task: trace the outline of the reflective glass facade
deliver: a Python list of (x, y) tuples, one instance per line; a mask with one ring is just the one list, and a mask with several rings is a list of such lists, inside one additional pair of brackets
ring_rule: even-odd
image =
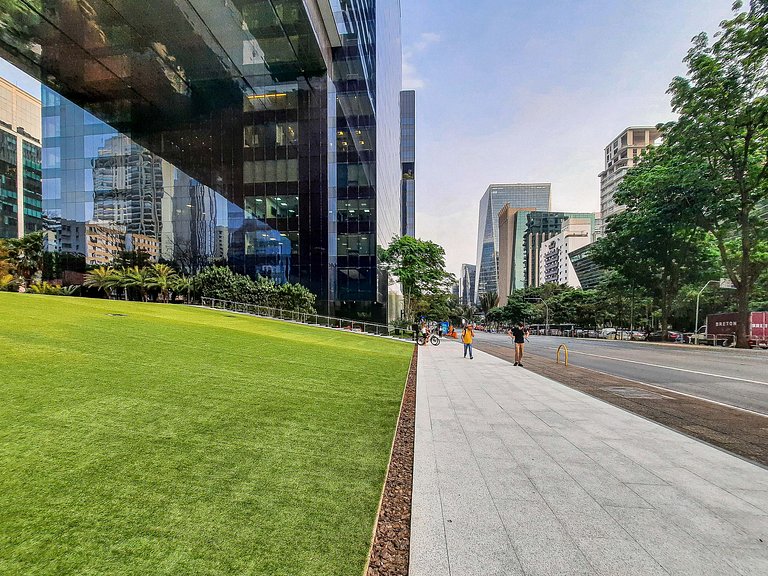
[(415, 237), (415, 91), (401, 91), (400, 98), (401, 145), (400, 151), (402, 172), (401, 191), (401, 235)]
[(41, 143), (40, 138), (41, 123), (40, 100), (11, 84), (0, 77), (0, 238), (12, 238), (42, 229)]
[(1, 17), (0, 52), (48, 85), (43, 123), (44, 139), (45, 205), (54, 227), (66, 220), (77, 223), (109, 223), (104, 238), (122, 234), (156, 249), (159, 256), (192, 271), (219, 259), (238, 272), (303, 283), (317, 295), (320, 312), (385, 319), (388, 281), (379, 271), (376, 249), (400, 231), (399, 146), (400, 37), (398, 0), (193, 0), (152, 4), (131, 0), (116, 3), (95, 0), (87, 5), (57, 1)]
[(580, 219), (588, 219), (592, 224), (592, 230), (594, 234), (595, 222), (595, 213), (587, 213), (549, 212), (542, 211), (528, 213), (523, 242), (523, 249), (525, 256), (525, 287), (535, 287), (539, 285), (539, 263), (543, 243), (560, 233), (564, 221), (569, 218)]
[[(481, 199), (478, 231), (476, 285), (475, 298), (479, 299), (480, 295), (490, 292), (498, 292), (499, 231), (498, 214), (507, 203), (511, 208), (544, 211), (550, 210), (551, 192), (551, 185), (547, 183), (513, 184), (491, 185)], [(520, 241), (520, 250), (522, 250), (522, 235)], [(524, 276), (521, 269), (520, 277)]]
[(459, 280), (459, 297), (461, 305), (472, 305), (475, 301), (476, 265), (468, 264), (462, 264), (461, 268), (461, 272)]
[(128, 137), (48, 88), (43, 87), (44, 165), (43, 178), (46, 225), (55, 235), (55, 246), (60, 252), (82, 255), (88, 265), (107, 264), (123, 251), (143, 251), (148, 253), (151, 261), (171, 261), (186, 273), (195, 273), (219, 257), (226, 257), (226, 241), (223, 247), (216, 230), (228, 229), (229, 202), (222, 196), (193, 179), (168, 162), (139, 145)]
[(17, 138), (4, 130), (0, 130), (0, 238), (12, 238), (17, 236), (18, 228), (18, 218), (17, 147)]

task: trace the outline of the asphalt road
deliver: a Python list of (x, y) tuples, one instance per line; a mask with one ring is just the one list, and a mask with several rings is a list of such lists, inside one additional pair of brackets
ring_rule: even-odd
[[(531, 336), (525, 348), (526, 352), (554, 359), (558, 346), (565, 343), (568, 347), (570, 364), (646, 384), (652, 385), (768, 415), (768, 350), (743, 350), (619, 341), (536, 336)], [(481, 350), (484, 342), (513, 347), (509, 336), (476, 332), (476, 347)]]

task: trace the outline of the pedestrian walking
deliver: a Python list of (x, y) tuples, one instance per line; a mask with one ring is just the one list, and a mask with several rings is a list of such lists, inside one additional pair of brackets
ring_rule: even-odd
[(525, 341), (529, 334), (529, 330), (525, 327), (523, 322), (519, 322), (517, 326), (513, 327), (507, 334), (514, 340), (515, 346), (515, 359), (514, 366), (523, 367), (522, 361)]
[(464, 358), (466, 358), (469, 352), (469, 358), (473, 359), (472, 345), (474, 334), (472, 327), (468, 324), (464, 326), (462, 333), (462, 342), (464, 346)]

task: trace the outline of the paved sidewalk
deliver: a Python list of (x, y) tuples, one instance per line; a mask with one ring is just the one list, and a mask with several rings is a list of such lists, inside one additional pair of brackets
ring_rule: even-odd
[(607, 575), (768, 575), (768, 470), (752, 464), (477, 350), (474, 360), (463, 359), (460, 345), (446, 340), (440, 347), (422, 347), (419, 351), (410, 576), (526, 575), (593, 574)]

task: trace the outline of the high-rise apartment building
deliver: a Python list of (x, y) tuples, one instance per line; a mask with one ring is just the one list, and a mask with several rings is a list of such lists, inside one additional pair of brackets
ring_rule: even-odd
[[(198, 0), (153, 4), (151, 10), (138, 9), (138, 3), (94, 3), (83, 9), (79, 4), (53, 0), (44, 9), (26, 7), (27, 25), (7, 28), (0, 38), (0, 54), (49, 86), (43, 132), (46, 143), (45, 207), (54, 222), (63, 218), (84, 222), (95, 220), (95, 209), (116, 222), (125, 221), (160, 240), (160, 253), (188, 269), (201, 267), (226, 252), (227, 264), (236, 272), (301, 283), (317, 295), (318, 309), (325, 314), (387, 320), (390, 283), (379, 265), (378, 250), (402, 231), (400, 132), (401, 57), (399, 0)], [(127, 169), (136, 169), (124, 188), (116, 178)], [(103, 147), (104, 162), (93, 163)]]
[(592, 223), (592, 232), (595, 232), (595, 214), (591, 213), (547, 212), (536, 212), (528, 213), (523, 242), (523, 251), (525, 255), (525, 287), (538, 287), (540, 280), (540, 259), (542, 247), (545, 242), (561, 232), (563, 223), (569, 219), (586, 219)]
[(475, 302), (476, 265), (468, 264), (462, 264), (459, 282), (460, 289), (459, 292), (459, 300), (461, 305), (469, 305)]
[(513, 209), (525, 209), (529, 211), (538, 210), (549, 211), (551, 199), (551, 185), (547, 183), (519, 183), (515, 184), (493, 184), (488, 187), (480, 202), (477, 251), (476, 290), (475, 296), (476, 300), (484, 293), (499, 291), (499, 274), (498, 270), (499, 260), (499, 213), (506, 204)]
[(0, 238), (18, 237), (42, 229), (41, 137), (41, 104), (39, 100), (0, 77)]
[(568, 218), (563, 223), (561, 232), (544, 243), (541, 250), (539, 269), (540, 277), (539, 284), (550, 283), (563, 284), (577, 288), (581, 287), (578, 277), (569, 256), (571, 252), (588, 245), (591, 241), (594, 225), (594, 219)]
[(601, 191), (601, 216), (604, 220), (615, 214), (624, 210), (623, 206), (615, 204), (615, 195), (621, 182), (630, 168), (636, 165), (645, 152), (662, 134), (653, 126), (634, 126), (626, 129), (605, 148), (605, 169), (599, 174)]
[(400, 152), (402, 169), (401, 194), (401, 218), (402, 222), (401, 235), (415, 237), (415, 90), (401, 91), (400, 98), (400, 110), (401, 132)]

